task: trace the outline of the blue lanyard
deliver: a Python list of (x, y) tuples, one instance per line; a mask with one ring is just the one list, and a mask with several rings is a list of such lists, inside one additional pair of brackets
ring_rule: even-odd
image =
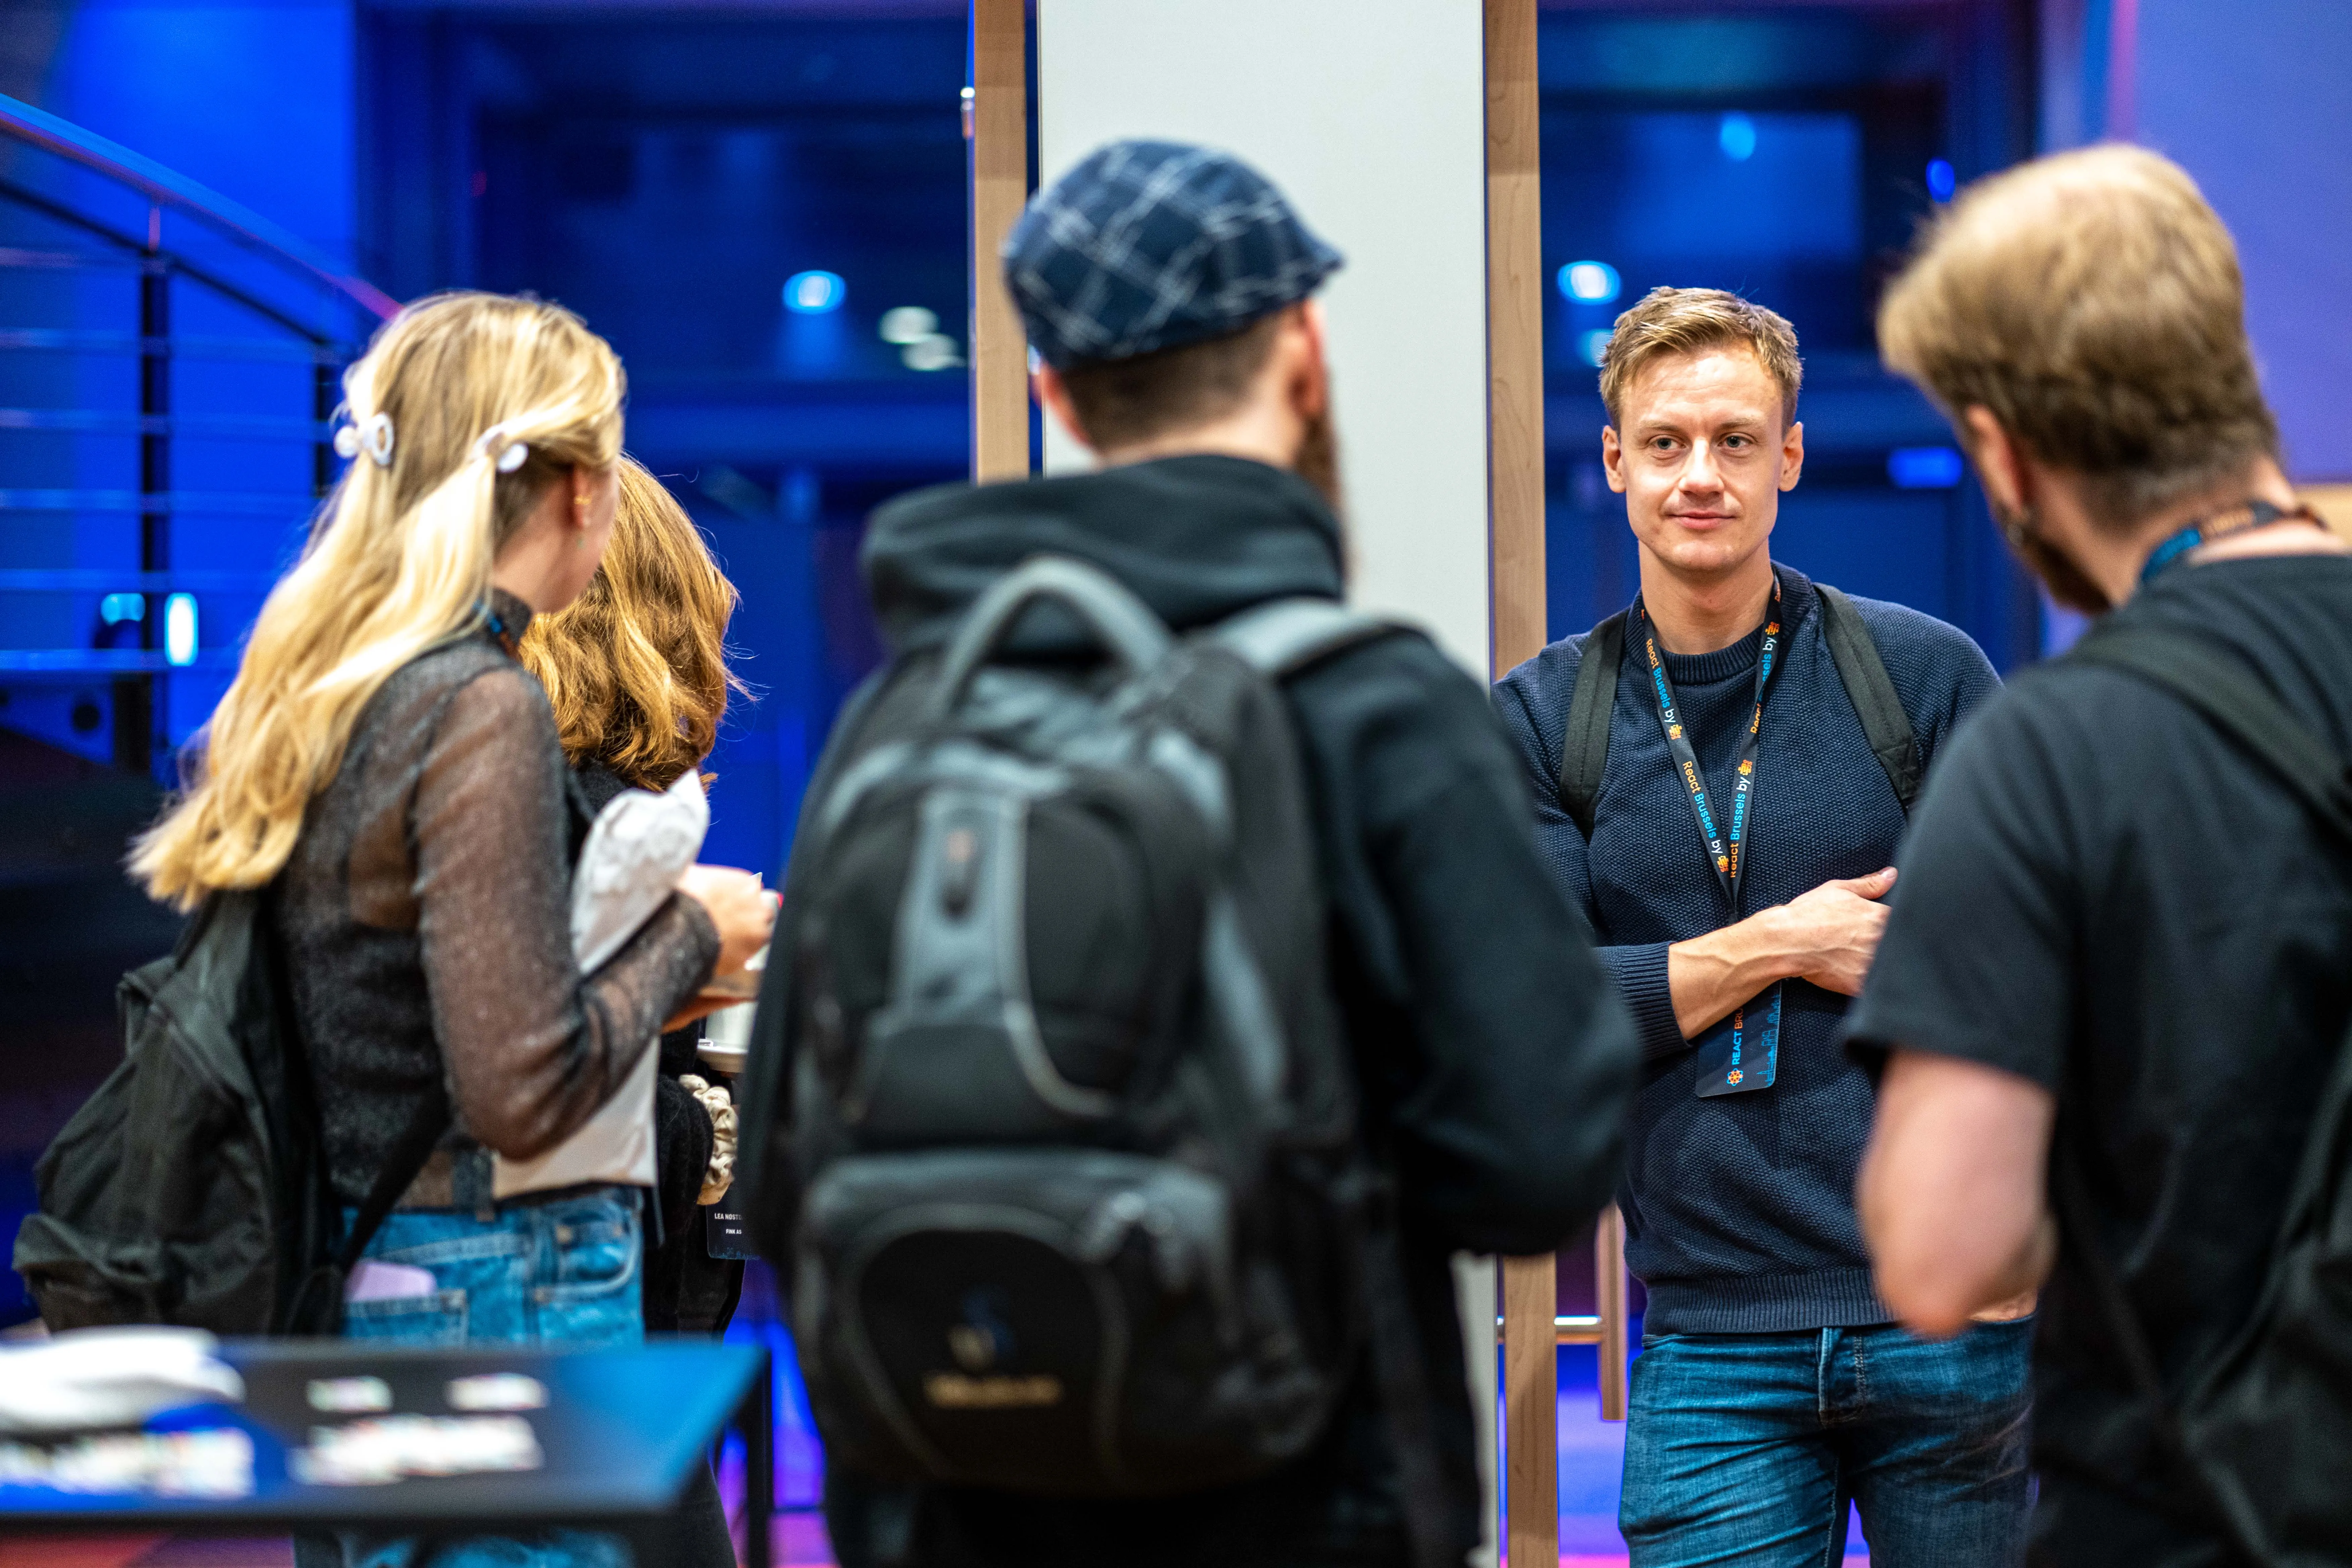
[(2157, 546), (2141, 570), (2138, 582), (2143, 588), (2199, 547), (2228, 535), (2284, 521), (2299, 520), (2325, 527), (2324, 522), (2307, 503), (2287, 510), (2264, 500), (2250, 500), (2236, 510), (2196, 521), (2170, 535)]
[(1685, 785), (1701, 841), (1726, 897), (1731, 920), (1740, 917), (1739, 897), (1744, 879), (1746, 841), (1756, 781), (1756, 763), (1761, 719), (1781, 637), (1780, 584), (1775, 581), (1759, 656), (1753, 709), (1736, 770), (1731, 818), (1727, 827), (1717, 816), (1646, 611), (1637, 598), (1636, 610), (1660, 721), (1677, 773)]
[[(1661, 725), (1675, 770), (1685, 789), (1703, 847), (1727, 900), (1729, 920), (1739, 919), (1747, 859), (1747, 837), (1752, 816), (1761, 719), (1782, 635), (1780, 587), (1776, 576), (1760, 647), (1753, 708), (1736, 768), (1730, 821), (1727, 826), (1717, 818), (1646, 612), (1637, 598), (1635, 606)], [(1720, 1024), (1700, 1041), (1697, 1096), (1707, 1098), (1769, 1089), (1777, 1077), (1777, 1054), (1782, 1010), (1782, 985), (1772, 985), (1759, 1039), (1751, 1040), (1748, 1003), (1735, 1010), (1726, 1026)]]

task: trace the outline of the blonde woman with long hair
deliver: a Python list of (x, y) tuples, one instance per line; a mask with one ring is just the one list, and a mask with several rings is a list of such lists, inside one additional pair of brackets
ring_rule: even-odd
[[(275, 588), (252, 629), (237, 676), (215, 711), (194, 787), (136, 848), (131, 866), (155, 896), (189, 909), (217, 889), (268, 887), (320, 1119), (330, 1181), (348, 1219), (404, 1148), (432, 1152), (373, 1238), (347, 1299), (345, 1334), (401, 1341), (625, 1342), (640, 1337), (638, 1205), (634, 1188), (598, 1184), (498, 1200), (491, 1155), (527, 1161), (554, 1147), (594, 1114), (714, 973), (736, 973), (769, 936), (769, 902), (750, 873), (698, 866), (611, 960), (585, 977), (574, 963), (569, 925), (571, 843), (579, 820), (550, 702), (513, 652), (535, 615), (562, 609), (593, 577), (615, 516), (624, 376), (612, 350), (566, 310), (533, 300), (457, 292), (404, 309), (344, 376), (352, 461), (303, 558)], [(625, 1563), (611, 1538), (558, 1531), (529, 1541), (458, 1542), (437, 1550), (433, 1564)], [(346, 1560), (375, 1568), (417, 1563), (417, 1542), (343, 1541)]]

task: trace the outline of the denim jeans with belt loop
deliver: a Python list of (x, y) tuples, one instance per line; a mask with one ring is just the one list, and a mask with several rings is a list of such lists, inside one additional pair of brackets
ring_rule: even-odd
[(1858, 1510), (1874, 1568), (2011, 1568), (2022, 1561), (2031, 1494), (2028, 1452), (2032, 1320), (1977, 1324), (1949, 1341), (1927, 1342), (1894, 1324), (1767, 1333), (1647, 1336), (1633, 1370), (1620, 1522), (1633, 1568), (1834, 1568), (1843, 1558), (1848, 1502)]
[[(472, 1211), (409, 1209), (389, 1215), (366, 1250), (368, 1258), (429, 1270), (436, 1287), (428, 1294), (351, 1302), (345, 1310), (345, 1338), (425, 1345), (536, 1344), (624, 1347), (642, 1342), (640, 1190), (614, 1184), (508, 1202), (486, 1216)], [(630, 1568), (634, 1559), (626, 1542), (608, 1533), (551, 1529), (522, 1537), (429, 1541), (342, 1534), (339, 1540), (346, 1568)]]

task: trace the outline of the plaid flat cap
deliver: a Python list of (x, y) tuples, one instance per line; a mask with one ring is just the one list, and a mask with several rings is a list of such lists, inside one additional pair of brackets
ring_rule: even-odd
[(1078, 362), (1118, 360), (1230, 333), (1309, 296), (1344, 261), (1339, 253), (1307, 229), (1268, 180), (1230, 153), (1179, 143), (1123, 140), (1100, 148), (1033, 199), (1002, 247), (1006, 281), (1038, 355), (1058, 370)]

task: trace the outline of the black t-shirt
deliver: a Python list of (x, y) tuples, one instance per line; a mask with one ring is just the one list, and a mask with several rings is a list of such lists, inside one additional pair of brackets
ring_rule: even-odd
[[(2029, 1078), (2058, 1097), (2060, 1141), (2080, 1153), (2102, 1250), (2116, 1266), (2172, 1386), (2250, 1314), (2317, 1095), (2352, 1013), (2352, 863), (2273, 773), (2182, 701), (2134, 676), (2063, 659), (2024, 673), (1965, 727), (1940, 767), (1904, 849), (1891, 921), (1848, 1033), (1858, 1043), (1904, 1046), (1970, 1059)], [(2160, 1511), (2168, 1488), (2078, 1263), (2063, 1257), (2044, 1300), (2037, 1357), (2036, 1452), (2043, 1478), (2036, 1548), (2059, 1563), (2187, 1563), (2213, 1558)], [(2229, 645), (2315, 734), (2352, 758), (2352, 559), (2294, 555), (2176, 567), (2116, 613), (2123, 622), (2187, 627)]]

